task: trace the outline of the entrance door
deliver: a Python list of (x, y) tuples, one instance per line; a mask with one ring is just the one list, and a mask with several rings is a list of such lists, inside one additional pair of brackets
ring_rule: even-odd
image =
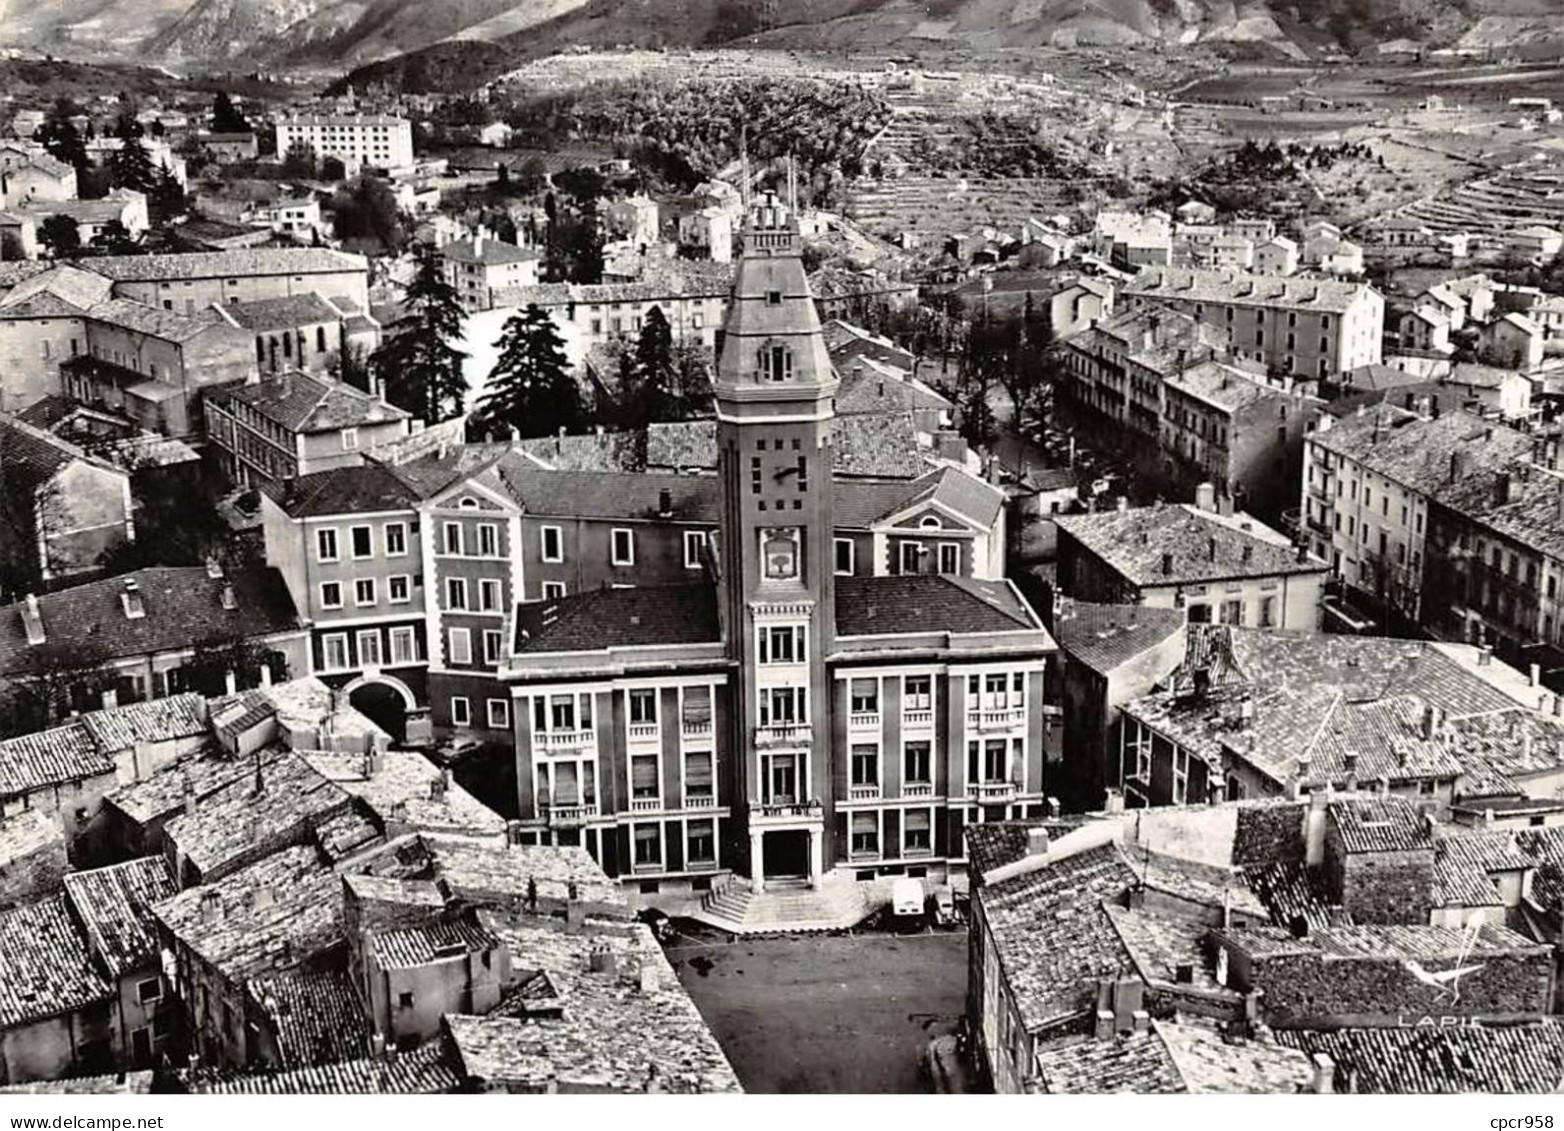
[(803, 829), (766, 832), (764, 842), (764, 872), (766, 878), (807, 878), (809, 874), (809, 833)]
[(152, 1062), (152, 1047), (149, 1028), (140, 1027), (132, 1030), (132, 1062), (138, 1068), (150, 1067)]

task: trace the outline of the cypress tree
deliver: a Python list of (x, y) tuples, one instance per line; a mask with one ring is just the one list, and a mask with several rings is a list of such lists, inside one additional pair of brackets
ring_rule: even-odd
[(495, 344), (501, 353), (490, 376), (488, 390), (478, 404), (473, 421), (475, 429), (490, 435), (512, 431), (523, 437), (548, 435), (562, 428), (568, 431), (578, 429), (584, 422), (585, 415), (578, 385), (569, 371), (564, 344), (551, 318), (533, 303), (507, 320), (499, 340)]
[(465, 315), (455, 290), (444, 278), (440, 257), (431, 244), (417, 243), (413, 248), (415, 271), (403, 294), (409, 313), (394, 327), (392, 335), (378, 348), (371, 360), (373, 369), (383, 378), (387, 400), (432, 424), (463, 414), (468, 386), (461, 366), (468, 355), (456, 345), (462, 341)]

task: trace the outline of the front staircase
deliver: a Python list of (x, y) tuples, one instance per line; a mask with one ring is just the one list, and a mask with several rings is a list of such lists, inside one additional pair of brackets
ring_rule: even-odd
[(734, 875), (706, 894), (694, 918), (710, 926), (736, 935), (753, 936), (834, 932), (854, 927), (874, 912), (886, 900), (879, 884), (861, 884), (851, 877), (829, 873), (822, 880), (819, 889), (811, 889), (805, 881), (767, 879), (763, 892), (753, 892), (749, 879)]

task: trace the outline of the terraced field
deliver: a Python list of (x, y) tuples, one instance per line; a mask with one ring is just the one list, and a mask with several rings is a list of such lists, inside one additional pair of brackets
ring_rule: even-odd
[(1454, 186), (1442, 193), (1404, 208), (1398, 214), (1416, 219), (1437, 233), (1467, 232), (1492, 235), (1534, 223), (1564, 229), (1564, 162), (1554, 161), (1548, 164), (1512, 167), (1491, 176), (1478, 178)]

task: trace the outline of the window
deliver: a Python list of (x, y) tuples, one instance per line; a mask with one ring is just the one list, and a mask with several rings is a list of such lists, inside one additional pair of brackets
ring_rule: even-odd
[(684, 792), (686, 798), (714, 798), (713, 757), (711, 752), (701, 751), (687, 753), (684, 758)]
[(444, 552), (449, 555), (459, 555), (463, 553), (462, 527), (460, 523), (454, 522), (447, 522), (444, 526)]
[(323, 668), (327, 671), (341, 671), (349, 668), (347, 641), (346, 634), (337, 633), (325, 635), (322, 639)]
[(478, 526), (479, 553), (481, 556), (492, 557), (498, 556), (498, 548), (497, 529), (495, 525), (490, 523), (485, 523)]
[(634, 536), (631, 530), (620, 528), (616, 528), (611, 531), (611, 564), (618, 566), (634, 565)]
[(877, 746), (866, 744), (856, 744), (851, 749), (851, 785), (856, 786), (875, 786), (879, 784), (878, 762), (879, 754)]
[(459, 696), (450, 698), (450, 707), (451, 721), (454, 726), (463, 727), (469, 726), (471, 722), (470, 705), (468, 698)]
[(834, 570), (837, 575), (852, 575), (854, 571), (854, 544), (851, 539), (834, 539)]
[(631, 725), (642, 724), (655, 724), (658, 718), (657, 707), (657, 691), (653, 689), (635, 689), (628, 692), (629, 708), (629, 717)]
[(800, 663), (806, 659), (805, 638), (805, 627), (801, 625), (777, 626), (760, 626), (759, 633), (759, 663), (764, 664)]
[(632, 797), (638, 799), (656, 799), (660, 794), (658, 780), (658, 757), (654, 754), (632, 756), (630, 760), (631, 790)]
[(363, 630), (357, 634), (358, 662), (360, 667), (378, 667), (381, 662), (381, 638), (378, 630)]
[(566, 595), (566, 586), (564, 582), (544, 581), (542, 585), (542, 596), (544, 600), (550, 600), (562, 598)]
[(390, 643), (391, 663), (396, 664), (406, 664), (416, 661), (415, 641), (412, 627), (399, 627), (390, 630)]
[(454, 610), (464, 610), (468, 609), (467, 596), (467, 581), (462, 578), (447, 578), (447, 608)]
[(384, 529), (385, 552), (386, 556), (403, 556), (407, 553), (406, 532), (406, 523), (388, 523)]
[(905, 574), (918, 574), (921, 569), (921, 558), (925, 548), (920, 543), (903, 541), (900, 545), (900, 573)]
[(339, 561), (339, 554), (336, 528), (324, 528), (317, 530), (317, 560), (324, 563)]
[(541, 530), (541, 557), (544, 562), (556, 563), (564, 561), (561, 528), (556, 526), (543, 526)]
[(481, 579), (478, 584), (479, 608), (483, 611), (499, 611), (501, 604), (501, 582), (496, 579)]
[(684, 564), (686, 568), (700, 568), (702, 564), (702, 557), (707, 537), (704, 531), (685, 531), (684, 536)]
[(1182, 805), (1186, 803), (1188, 789), (1189, 755), (1187, 751), (1181, 748), (1176, 748), (1174, 752), (1173, 799), (1174, 805)]
[(850, 711), (855, 714), (867, 713), (872, 714), (878, 713), (879, 707), (878, 695), (879, 687), (879, 679), (855, 679), (850, 681)]
[(333, 581), (320, 583), (320, 604), (323, 609), (339, 609), (343, 607), (342, 586), (340, 582)]
[(450, 662), (454, 664), (469, 664), (471, 660), (471, 647), (470, 630), (463, 628), (454, 628), (449, 630)]
[(790, 379), (792, 375), (793, 360), (792, 353), (786, 346), (778, 344), (765, 347), (760, 351), (760, 367), (762, 380), (778, 382)]
[(509, 704), (506, 699), (487, 699), (487, 724), (492, 729), (509, 729)]
[(852, 813), (851, 818), (851, 851), (853, 855), (874, 855), (878, 853), (879, 832), (878, 827), (878, 814), (872, 813)]
[(639, 867), (658, 866), (661, 861), (660, 824), (636, 824), (634, 828), (634, 864)]
[(909, 784), (927, 784), (931, 782), (931, 744), (927, 741), (908, 742), (904, 746), (904, 781)]
[(782, 303), (782, 292), (769, 289), (766, 293), (766, 303), (770, 306), (780, 306)]
[[(762, 487), (762, 460), (758, 457), (752, 457), (751, 462), (751, 484), (752, 494), (760, 494)], [(761, 441), (762, 447), (765, 441)]]
[(714, 821), (709, 819), (691, 821), (687, 822), (687, 856), (690, 864), (714, 864), (716, 859), (715, 846)]
[(162, 982), (159, 977), (140, 981), (137, 986), (137, 1001), (144, 1004), (160, 1000), (162, 996)]
[(931, 831), (932, 827), (931, 811), (926, 809), (910, 809), (903, 812), (904, 826), (903, 843), (905, 852), (928, 852), (932, 847)]
[(952, 543), (944, 543), (939, 546), (939, 572), (943, 574), (952, 575), (960, 573), (960, 545)]
[(907, 676), (903, 678), (903, 711), (928, 710), (932, 709), (932, 678), (926, 674), (919, 676)]
[(1262, 596), (1260, 600), (1258, 626), (1264, 628), (1275, 627), (1274, 614), (1275, 598), (1271, 596)]
[(1243, 626), (1243, 612), (1244, 604), (1242, 599), (1233, 599), (1222, 602), (1220, 610), (1220, 621), (1224, 624), (1236, 626)]
[(376, 604), (376, 583), (374, 578), (359, 578), (354, 583), (355, 605), (359, 607), (372, 606)]
[(393, 604), (410, 603), (410, 577), (406, 575), (396, 575), (387, 578), (387, 602)]
[(760, 725), (788, 726), (804, 722), (807, 716), (806, 707), (806, 689), (802, 687), (773, 687), (760, 690)]
[(502, 633), (497, 630), (485, 630), (483, 634), (484, 660), (485, 664), (496, 664), (501, 660), (502, 640)]

